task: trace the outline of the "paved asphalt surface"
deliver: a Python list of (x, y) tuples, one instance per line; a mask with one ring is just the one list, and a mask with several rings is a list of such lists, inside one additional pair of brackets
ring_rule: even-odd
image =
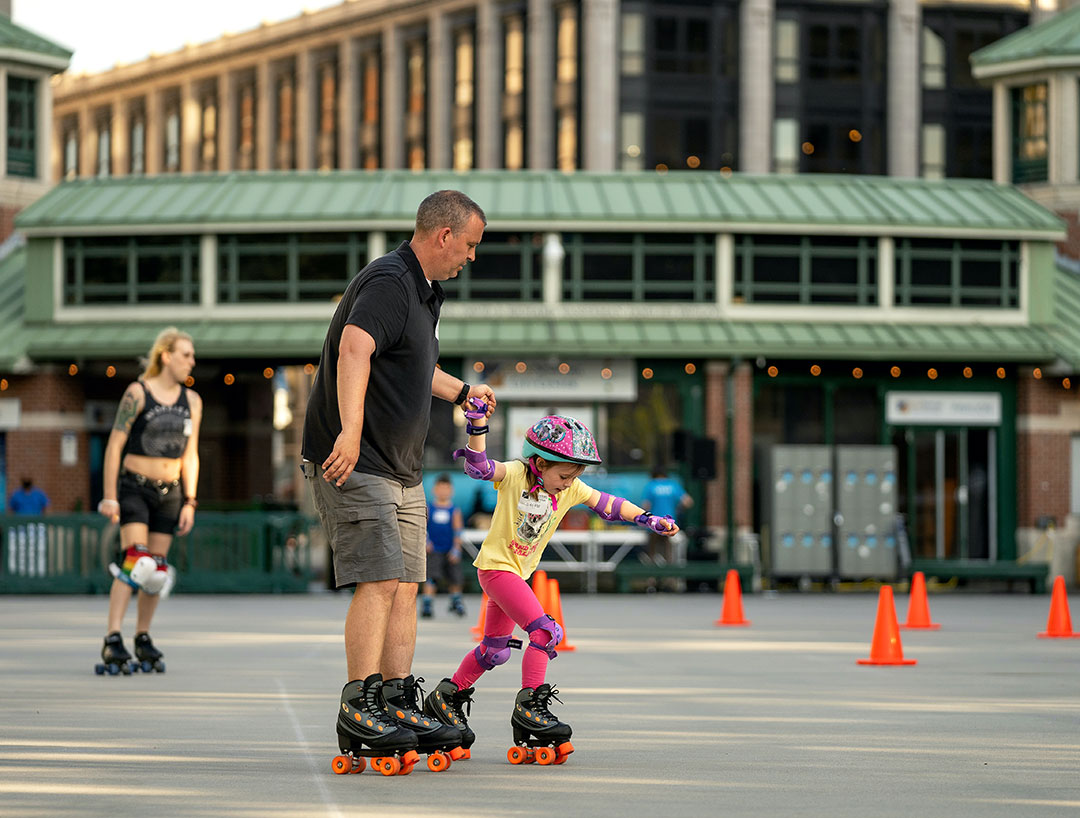
[[(169, 668), (165, 674), (95, 677), (106, 612), (104, 597), (0, 597), (0, 816), (560, 816), (1017, 816), (1080, 815), (1080, 640), (1043, 640), (1050, 596), (931, 594), (929, 607), (941, 631), (902, 631), (904, 656), (919, 660), (914, 667), (862, 667), (855, 660), (869, 655), (878, 598), (873, 593), (745, 596), (749, 628), (715, 628), (722, 598), (716, 594), (564, 595), (563, 609), (574, 652), (563, 654), (548, 669), (564, 703), (551, 709), (574, 727), (575, 754), (561, 767), (511, 766), (509, 713), (519, 682), (520, 653), (480, 681), (470, 720), (478, 736), (471, 758), (436, 774), (419, 765), (410, 776), (333, 775), (329, 763), (337, 751), (333, 726), (345, 669), (341, 633), (348, 596), (325, 593), (300, 596), (175, 596), (161, 605), (154, 635)], [(465, 620), (450, 616), (440, 597), (435, 620), (421, 620), (414, 668), (428, 689), (451, 672), (469, 647), (478, 599), (472, 596)], [(907, 596), (896, 595), (899, 619), (906, 618)], [(1080, 620), (1080, 600), (1072, 597), (1073, 622)]]

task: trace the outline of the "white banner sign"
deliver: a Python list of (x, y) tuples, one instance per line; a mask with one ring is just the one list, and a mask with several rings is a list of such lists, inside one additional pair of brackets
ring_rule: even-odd
[(954, 425), (995, 426), (1000, 425), (1002, 417), (1001, 396), (997, 393), (913, 392), (886, 392), (886, 421), (892, 425)]
[(549, 361), (522, 359), (482, 359), (483, 372), (476, 374), (475, 361), (466, 361), (465, 380), (487, 383), (492, 387), (498, 400), (558, 401), (562, 400), (635, 401), (637, 397), (637, 369), (633, 359), (595, 360), (568, 359)]
[(13, 429), (19, 428), (21, 417), (21, 403), (19, 398), (11, 398), (9, 399), (0, 399), (0, 430)]

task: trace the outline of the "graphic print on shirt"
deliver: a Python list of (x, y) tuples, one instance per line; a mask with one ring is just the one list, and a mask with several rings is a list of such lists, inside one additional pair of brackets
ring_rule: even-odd
[(533, 494), (523, 491), (519, 499), (515, 518), (516, 522), (515, 530), (517, 537), (511, 541), (511, 548), (520, 556), (528, 556), (534, 552), (541, 536), (550, 523), (553, 511), (550, 495), (542, 491)]
[(192, 421), (188, 414), (187, 406), (154, 404), (145, 411), (145, 430), (143, 434), (143, 445), (146, 455), (160, 457), (175, 457), (171, 452), (183, 451), (192, 432)]

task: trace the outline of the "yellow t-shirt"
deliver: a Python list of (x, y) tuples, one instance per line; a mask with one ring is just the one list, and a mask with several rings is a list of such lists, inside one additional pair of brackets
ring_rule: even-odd
[(529, 578), (536, 568), (546, 546), (566, 513), (574, 506), (588, 500), (594, 490), (577, 478), (558, 495), (558, 510), (552, 510), (551, 496), (541, 489), (527, 495), (529, 487), (526, 477), (526, 464), (520, 461), (506, 462), (507, 472), (503, 480), (494, 484), (497, 491), (497, 501), (490, 529), (473, 564), (477, 569), (513, 571), (525, 579)]

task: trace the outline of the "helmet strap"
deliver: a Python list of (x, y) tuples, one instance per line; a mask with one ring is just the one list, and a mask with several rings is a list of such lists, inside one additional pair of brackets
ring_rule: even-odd
[(530, 494), (540, 489), (544, 489), (548, 493), (552, 503), (552, 510), (557, 512), (557, 500), (555, 495), (548, 492), (544, 486), (543, 477), (535, 462), (537, 455), (531, 455), (528, 459), (528, 466), (536, 481), (532, 488), (527, 492)]

